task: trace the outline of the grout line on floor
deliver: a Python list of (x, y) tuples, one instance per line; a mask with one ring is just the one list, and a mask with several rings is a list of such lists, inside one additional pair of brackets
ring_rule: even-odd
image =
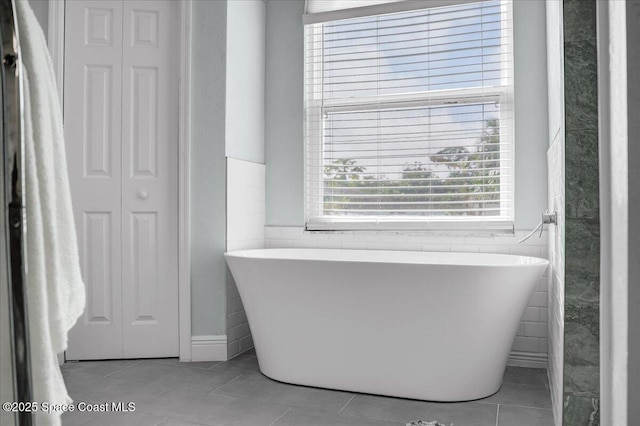
[(104, 376), (102, 377), (109, 377), (115, 374), (134, 366), (141, 364), (144, 361), (141, 359), (134, 363), (115, 371)]
[(217, 362), (213, 365), (205, 369), (208, 370), (214, 370), (215, 368), (216, 367), (223, 363), (223, 361), (218, 361), (220, 362)]
[(500, 404), (502, 405), (519, 408), (535, 409), (539, 410), (552, 411), (554, 410), (551, 408), (547, 408), (531, 406), (522, 405), (510, 404)]
[(241, 374), (226, 382), (217, 388), (209, 392), (209, 394), (213, 394), (217, 391), (219, 390), (226, 385), (234, 381), (243, 375), (242, 372)]
[(158, 359), (148, 359), (148, 361), (157, 364), (165, 365), (183, 368), (188, 368), (200, 370), (207, 370), (211, 369), (220, 363), (221, 362), (215, 362), (217, 363), (209, 367), (201, 367), (190, 365), (188, 365), (192, 363), (190, 362), (180, 362), (179, 360), (177, 364), (159, 361)]
[(183, 422), (188, 422), (190, 426), (191, 425), (198, 426), (206, 426), (208, 425), (204, 423), (187, 420), (183, 418), (173, 417), (168, 417), (163, 419), (160, 423), (155, 424), (154, 426), (161, 426), (165, 424), (170, 420), (174, 421)]
[(271, 423), (270, 424), (269, 426), (273, 426), (277, 422), (286, 414), (293, 408), (291, 407), (290, 407), (276, 419)]
[(343, 406), (338, 412), (339, 415), (349, 403), (355, 398), (356, 394), (354, 393), (352, 396)]
[(532, 406), (524, 405), (513, 404), (509, 404), (493, 402), (473, 401), (468, 401), (487, 405), (503, 405), (507, 406), (520, 408), (535, 409), (541, 410), (552, 411), (552, 408), (548, 408)]
[[(469, 401), (453, 401), (457, 403), (471, 404), (478, 403), (476, 404), (492, 405), (496, 405), (500, 404), (497, 402), (478, 400), (471, 400)], [(433, 401), (425, 401), (428, 402), (441, 403), (443, 402)]]
[(164, 423), (169, 419), (167, 418), (163, 418), (163, 419), (154, 425), (154, 426), (158, 426), (162, 424), (163, 423)]
[(210, 393), (205, 395), (211, 396), (215, 396), (217, 397), (231, 399), (238, 400), (242, 399), (242, 397), (232, 396), (220, 394), (214, 393)]
[(544, 385), (540, 385), (525, 383), (517, 383), (507, 382), (503, 382), (502, 385), (517, 386), (522, 386), (528, 388), (545, 388), (548, 386)]

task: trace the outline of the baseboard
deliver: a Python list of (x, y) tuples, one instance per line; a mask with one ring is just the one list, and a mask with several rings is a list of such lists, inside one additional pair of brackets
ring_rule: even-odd
[(547, 368), (548, 364), (548, 355), (544, 353), (522, 352), (520, 351), (512, 351), (509, 356), (507, 363), (507, 365), (512, 366), (522, 367), (539, 368)]
[(192, 336), (191, 341), (191, 362), (212, 361), (227, 361), (227, 335), (212, 335), (206, 336)]

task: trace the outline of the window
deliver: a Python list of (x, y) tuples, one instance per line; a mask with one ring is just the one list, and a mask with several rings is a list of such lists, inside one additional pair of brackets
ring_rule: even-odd
[(513, 229), (513, 79), (511, 2), (503, 0), (475, 1), (455, 1), (424, 9), (431, 1), (420, 2), (422, 9), (330, 20), (305, 24), (305, 86), (306, 224), (308, 230), (368, 229)]

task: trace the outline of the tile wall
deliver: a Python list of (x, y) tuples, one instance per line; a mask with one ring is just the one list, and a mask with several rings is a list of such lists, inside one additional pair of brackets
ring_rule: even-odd
[(598, 123), (597, 65), (596, 32), (596, 0), (563, 0), (564, 41), (565, 147), (565, 293), (564, 320), (564, 381), (563, 424), (567, 426), (599, 425), (599, 291), (600, 281), (599, 268), (600, 248), (599, 223)]
[[(451, 252), (485, 252), (524, 255), (547, 258), (547, 231), (543, 232), (542, 238), (534, 237), (520, 245), (517, 241), (528, 233), (524, 231), (516, 231), (515, 235), (472, 236), (444, 235), (432, 235), (385, 232), (306, 232), (300, 227), (265, 226), (265, 248), (288, 248), (292, 247), (309, 248), (329, 248), (383, 250), (405, 250)], [(546, 273), (532, 295), (529, 304), (523, 317), (513, 346), (509, 364), (514, 365), (547, 368), (547, 339), (548, 335), (547, 316), (547, 290), (548, 280)]]
[(564, 255), (564, 165), (564, 133), (559, 129), (548, 151), (548, 167), (549, 179), (548, 184), (549, 210), (558, 212), (558, 225), (549, 228), (549, 258), (550, 262), (549, 277), (548, 311), (549, 355), (548, 371), (550, 391), (556, 424), (562, 425), (563, 385), (564, 341), (564, 314), (565, 292)]
[[(264, 248), (265, 199), (265, 165), (231, 158), (227, 158), (227, 228), (226, 239), (227, 251)], [(253, 344), (246, 315), (235, 283), (229, 270), (227, 268), (227, 350), (229, 359), (253, 347)]]

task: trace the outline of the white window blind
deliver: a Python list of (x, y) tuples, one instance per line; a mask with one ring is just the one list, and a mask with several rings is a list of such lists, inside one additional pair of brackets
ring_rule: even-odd
[(371, 6), (377, 6), (383, 4), (397, 2), (402, 0), (307, 0), (305, 13), (308, 15), (320, 13), (331, 12), (348, 9), (359, 8)]
[(513, 221), (513, 78), (511, 1), (492, 0), (447, 5), (416, 10), (315, 23), (305, 25), (305, 74), (306, 216), (307, 230), (338, 229), (509, 228)]

